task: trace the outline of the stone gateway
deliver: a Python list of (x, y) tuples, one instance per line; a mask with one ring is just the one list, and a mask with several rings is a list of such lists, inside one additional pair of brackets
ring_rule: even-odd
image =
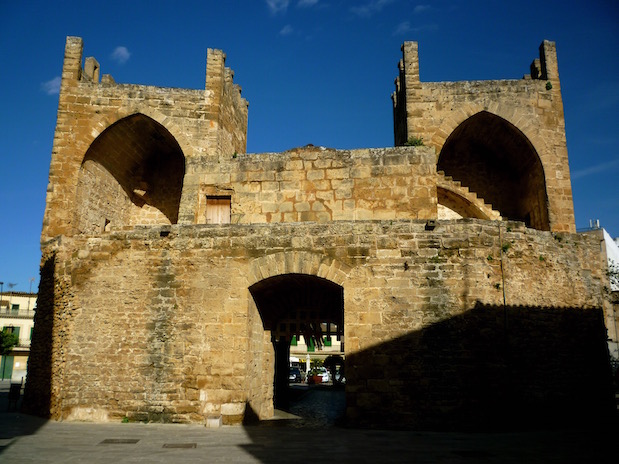
[(221, 51), (208, 49), (205, 91), (121, 84), (101, 72), (95, 58), (84, 58), (81, 38), (67, 38), (42, 237), (41, 284), (24, 403), (25, 410), (59, 420), (148, 421), (239, 424), (251, 417), (271, 418), (277, 405), (284, 402), (291, 337), (337, 337), (344, 343), (346, 363), (346, 417), (350, 424), (434, 428), (511, 426), (525, 420), (553, 421), (608, 413), (612, 409), (605, 315), (607, 276), (597, 234), (576, 234), (555, 43), (544, 41), (528, 75), (519, 80), (421, 83), (416, 42), (405, 42), (393, 96), (395, 148), (344, 150), (308, 146), (279, 153), (245, 154), (248, 108)]

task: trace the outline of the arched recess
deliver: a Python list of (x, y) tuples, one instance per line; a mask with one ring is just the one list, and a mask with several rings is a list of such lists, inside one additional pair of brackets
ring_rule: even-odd
[(437, 169), (467, 187), (486, 203), (491, 204), (493, 209), (499, 211), (504, 218), (526, 222), (527, 226), (542, 230), (549, 230), (548, 204), (544, 171), (538, 154), (528, 138), (515, 126), (503, 118), (486, 111), (481, 111), (462, 122), (448, 137), (439, 154)]
[(116, 226), (131, 226), (141, 224), (172, 224), (177, 223), (185, 170), (185, 157), (177, 141), (164, 126), (144, 114), (136, 113), (117, 121), (101, 133), (92, 143), (86, 153), (79, 171), (76, 204), (76, 222), (80, 233), (99, 233), (109, 224)]
[[(264, 373), (263, 382), (273, 381), (274, 390), (273, 394), (275, 406), (285, 408), (288, 403), (288, 371), (290, 352), (290, 342), (293, 336), (303, 335), (306, 342), (311, 339), (319, 348), (326, 337), (336, 337), (341, 341), (344, 329), (344, 291), (342, 286), (328, 279), (314, 275), (294, 273), (288, 273), (265, 278), (250, 286), (249, 290), (258, 313), (262, 331), (270, 334), (273, 356), (266, 356), (263, 362), (256, 361), (261, 357), (260, 336), (257, 330), (250, 330), (257, 342), (251, 350), (253, 358), (251, 363)], [(258, 391), (263, 390), (265, 385), (255, 384), (249, 388)], [(253, 377), (260, 379), (260, 372)]]

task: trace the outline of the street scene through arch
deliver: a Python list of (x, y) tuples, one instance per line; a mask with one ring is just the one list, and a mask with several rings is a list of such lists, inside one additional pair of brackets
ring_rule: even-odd
[[(310, 388), (338, 387), (342, 390), (344, 379), (344, 304), (343, 287), (324, 278), (306, 274), (290, 273), (266, 278), (252, 285), (249, 289), (260, 315), (264, 329), (270, 333), (274, 353), (273, 374), (274, 396), (274, 407), (279, 410), (294, 411), (299, 399), (309, 393)], [(304, 346), (307, 351), (305, 358), (300, 357), (298, 351), (291, 355), (291, 346)], [(308, 420), (313, 413), (322, 414), (309, 408), (303, 408), (304, 419)], [(322, 392), (313, 394), (317, 398), (321, 395), (331, 399), (334, 395)], [(329, 349), (335, 344), (341, 351), (336, 353)], [(343, 396), (343, 390), (335, 395)]]

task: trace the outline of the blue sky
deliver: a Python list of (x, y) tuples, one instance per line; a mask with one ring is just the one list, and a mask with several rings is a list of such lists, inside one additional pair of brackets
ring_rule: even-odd
[(403, 40), (419, 41), (421, 81), (440, 81), (521, 78), (538, 54), (538, 46), (545, 38), (557, 43), (577, 227), (587, 227), (589, 219), (598, 219), (613, 237), (619, 235), (619, 32), (619, 4), (615, 1), (475, 1), (345, 0), (114, 1), (26, 1), (0, 0), (0, 88), (4, 90), (0, 124), (0, 282), (22, 291), (37, 289), (40, 254), (39, 243), (57, 108), (58, 90), (66, 35), (82, 36), (85, 56), (94, 56), (100, 63), (102, 73), (111, 74), (117, 82), (198, 89), (204, 88), (206, 48), (221, 48), (227, 53), (227, 62), (249, 103), (248, 152), (277, 152), (309, 143), (336, 148), (382, 147), (393, 145), (391, 94)]

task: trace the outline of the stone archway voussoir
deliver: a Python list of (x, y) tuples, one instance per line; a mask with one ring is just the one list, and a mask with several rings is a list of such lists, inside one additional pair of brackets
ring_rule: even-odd
[(279, 252), (258, 258), (252, 261), (250, 265), (250, 286), (264, 279), (275, 276), (285, 274), (301, 274), (314, 275), (332, 281), (338, 285), (342, 285), (348, 276), (351, 269), (347, 266), (335, 260), (331, 260), (319, 254), (305, 251), (292, 251), (290, 252)]

